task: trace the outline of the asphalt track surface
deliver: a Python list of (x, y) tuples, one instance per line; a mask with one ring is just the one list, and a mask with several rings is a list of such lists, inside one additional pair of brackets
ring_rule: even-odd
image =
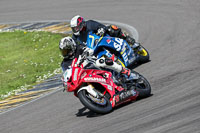
[(85, 133), (115, 133), (119, 132), (128, 133), (132, 132), (135, 133), (200, 133), (200, 39), (200, 0), (145, 0), (125, 0), (121, 1), (115, 0), (78, 0), (76, 1), (62, 0), (0, 0), (0, 23), (51, 20), (61, 20), (65, 19), (69, 20), (74, 15), (79, 14), (83, 16), (87, 19), (94, 19), (121, 22), (134, 26), (138, 30), (140, 39), (138, 40), (149, 50), (151, 57), (151, 62), (141, 65), (135, 69), (142, 74), (150, 81), (152, 88), (152, 96), (148, 98), (140, 100), (117, 109), (109, 114), (101, 116), (96, 115), (89, 111), (84, 109), (79, 100), (70, 93), (65, 93), (59, 91), (48, 96), (16, 109), (0, 115), (0, 133)]

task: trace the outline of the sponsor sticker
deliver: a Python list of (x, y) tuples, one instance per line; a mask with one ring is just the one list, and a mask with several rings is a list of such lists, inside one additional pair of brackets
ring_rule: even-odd
[(131, 62), (136, 61), (134, 60), (136, 59), (134, 55), (129, 61), (129, 63), (133, 63)]
[(81, 76), (81, 79), (83, 79), (87, 74), (85, 71)]
[(101, 82), (105, 82), (107, 81), (103, 78), (98, 78), (88, 77), (83, 79), (86, 81), (94, 81)]
[(128, 60), (128, 58), (125, 51), (122, 55), (122, 56), (124, 59), (126, 63)]
[(115, 95), (117, 96), (114, 96), (115, 103), (119, 102), (120, 98), (119, 99), (119, 95)]
[(74, 81), (77, 80), (78, 70), (78, 68), (76, 68), (74, 74), (74, 78), (73, 79)]
[(108, 44), (112, 41), (109, 39), (106, 40)]
[(104, 84), (102, 85), (106, 85), (108, 89), (112, 91), (113, 90), (112, 86), (108, 85), (109, 84)]

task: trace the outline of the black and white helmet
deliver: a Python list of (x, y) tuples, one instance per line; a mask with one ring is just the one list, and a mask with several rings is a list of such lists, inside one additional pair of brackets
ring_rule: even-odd
[(85, 21), (84, 18), (78, 15), (77, 15), (73, 17), (70, 22), (70, 25), (74, 35), (78, 35), (76, 36), (80, 35), (80, 33), (83, 29), (85, 25)]
[(73, 59), (75, 54), (76, 46), (76, 44), (74, 40), (70, 37), (65, 37), (61, 39), (59, 45), (60, 50), (64, 58), (69, 59)]

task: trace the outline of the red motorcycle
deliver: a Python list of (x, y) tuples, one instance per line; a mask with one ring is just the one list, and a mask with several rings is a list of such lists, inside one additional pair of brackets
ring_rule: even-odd
[(71, 66), (71, 73), (70, 75), (68, 71), (67, 73), (71, 76), (67, 77), (67, 81), (64, 81), (65, 90), (69, 92), (74, 92), (74, 95), (79, 98), (81, 102), (85, 107), (94, 112), (103, 114), (108, 113), (115, 107), (121, 104), (136, 100), (138, 97), (142, 98), (150, 96), (151, 92), (151, 88), (149, 83), (143, 76), (136, 72), (132, 72), (138, 77), (135, 79), (128, 80), (124, 77), (120, 76), (120, 78), (116, 79), (111, 72), (103, 70), (95, 69), (85, 69), (81, 63), (76, 64), (78, 63), (77, 59), (74, 59), (74, 60)]

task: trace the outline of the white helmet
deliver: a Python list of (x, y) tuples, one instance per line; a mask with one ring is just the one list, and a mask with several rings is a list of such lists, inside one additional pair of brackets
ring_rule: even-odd
[(75, 36), (76, 35), (80, 35), (80, 33), (83, 29), (84, 25), (85, 27), (85, 22), (84, 18), (78, 15), (74, 16), (71, 20), (70, 25)]
[(69, 59), (73, 59), (75, 54), (76, 46), (76, 44), (74, 40), (70, 37), (65, 37), (61, 39), (59, 45), (60, 50), (64, 58)]

